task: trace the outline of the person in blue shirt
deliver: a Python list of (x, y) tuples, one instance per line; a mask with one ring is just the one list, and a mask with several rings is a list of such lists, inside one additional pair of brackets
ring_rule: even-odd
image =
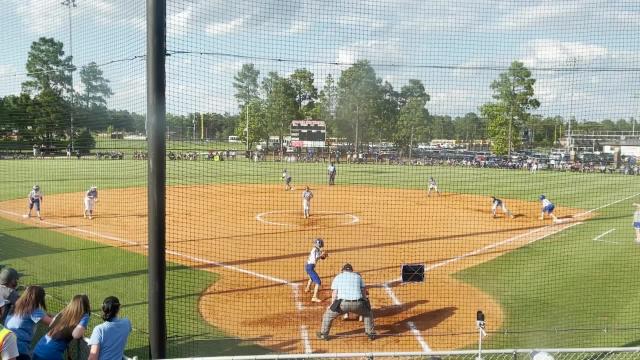
[(88, 325), (91, 311), (88, 297), (85, 295), (75, 295), (67, 306), (58, 314), (54, 317), (47, 333), (39, 340), (34, 349), (33, 356), (33, 360), (50, 360), (63, 359), (63, 355), (69, 344), (74, 339), (78, 339), (82, 338)]
[(102, 306), (102, 317), (105, 322), (95, 327), (92, 332), (91, 337), (88, 343), (90, 347), (90, 352), (88, 360), (122, 360), (126, 343), (129, 335), (132, 330), (131, 322), (126, 318), (121, 318), (117, 317), (120, 309), (120, 303), (118, 298), (114, 296), (110, 296), (104, 299)]
[(18, 360), (26, 360), (31, 359), (31, 355), (30, 346), (33, 338), (35, 325), (40, 322), (45, 325), (49, 326), (52, 320), (50, 316), (46, 313), (45, 292), (43, 288), (39, 286), (28, 286), (16, 303), (12, 314), (7, 317), (5, 327), (14, 332), (17, 335), (19, 355)]
[(321, 331), (316, 333), (318, 338), (324, 340), (329, 340), (328, 336), (333, 320), (341, 314), (348, 313), (354, 313), (363, 316), (364, 320), (365, 332), (370, 341), (375, 339), (373, 315), (368, 297), (368, 293), (364, 282), (360, 274), (354, 272), (351, 264), (347, 263), (342, 268), (342, 272), (335, 277), (331, 285), (332, 293), (332, 304), (324, 313), (322, 322)]

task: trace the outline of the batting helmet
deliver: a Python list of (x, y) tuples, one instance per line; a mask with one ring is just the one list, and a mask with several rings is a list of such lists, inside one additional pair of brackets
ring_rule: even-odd
[(314, 240), (314, 246), (318, 248), (322, 248), (324, 247), (324, 243), (323, 239), (319, 238), (318, 238)]
[(38, 191), (40, 189), (39, 185), (35, 184), (37, 185), (34, 185), (32, 189), (36, 191)]
[(546, 198), (545, 195), (540, 195), (539, 198), (539, 200), (544, 200)]

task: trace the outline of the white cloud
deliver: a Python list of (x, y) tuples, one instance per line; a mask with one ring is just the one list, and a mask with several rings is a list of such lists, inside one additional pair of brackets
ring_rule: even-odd
[(0, 64), (0, 77), (6, 77), (15, 75), (17, 72), (17, 70), (15, 66), (11, 64)]
[(503, 15), (498, 22), (498, 28), (517, 29), (535, 25), (544, 22), (548, 22), (552, 19), (571, 15), (576, 12), (579, 7), (574, 3), (575, 6), (570, 6), (569, 3), (546, 3), (538, 5), (533, 5), (518, 9), (514, 11), (510, 11)]
[(611, 54), (607, 47), (579, 42), (566, 42), (550, 39), (540, 39), (534, 41), (530, 48), (526, 51), (527, 55), (523, 58), (523, 62), (530, 67), (553, 66), (569, 66), (568, 61), (574, 58), (577, 62), (577, 66), (585, 66), (597, 60), (609, 57)]
[(366, 59), (373, 63), (401, 63), (406, 61), (405, 50), (401, 45), (400, 39), (394, 38), (383, 40), (373, 40), (359, 41), (346, 46), (342, 46), (336, 50), (336, 62), (342, 64), (352, 64), (359, 60)]
[(167, 15), (167, 33), (174, 36), (179, 35), (186, 33), (189, 28), (190, 21), (191, 21), (193, 12), (191, 7), (187, 7), (187, 8), (181, 11), (176, 13), (172, 13)]
[(296, 20), (292, 22), (290, 27), (289, 28), (289, 33), (303, 33), (309, 31), (313, 23), (309, 21), (300, 20)]
[(207, 25), (205, 31), (210, 35), (222, 35), (233, 32), (239, 29), (246, 21), (246, 17), (240, 17), (224, 22), (219, 22)]

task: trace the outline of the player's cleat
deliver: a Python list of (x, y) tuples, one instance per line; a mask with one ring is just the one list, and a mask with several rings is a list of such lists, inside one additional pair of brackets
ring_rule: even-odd
[(325, 341), (329, 340), (329, 338), (327, 334), (323, 334), (322, 332), (317, 332), (316, 335), (317, 338), (321, 340), (325, 340)]
[(315, 297), (314, 297), (310, 300), (313, 302), (319, 303), (323, 301), (322, 300)]
[(363, 322), (363, 316), (360, 315), (358, 318), (359, 323), (360, 322)]
[(376, 339), (376, 335), (373, 333), (369, 334), (367, 334), (367, 336), (369, 340), (370, 341), (374, 341)]
[(346, 312), (343, 316), (343, 320), (348, 320), (349, 318), (349, 314), (347, 313)]
[(512, 213), (509, 217), (512, 219), (516, 218), (515, 217)]

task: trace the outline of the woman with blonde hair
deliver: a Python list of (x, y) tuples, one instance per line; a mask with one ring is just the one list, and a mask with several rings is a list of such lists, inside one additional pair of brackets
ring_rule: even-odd
[(51, 317), (46, 313), (45, 292), (41, 286), (28, 286), (25, 290), (21, 297), (17, 301), (12, 312), (6, 319), (5, 327), (14, 332), (17, 336), (19, 353), (18, 360), (31, 359), (30, 354), (30, 345), (33, 338), (35, 325), (40, 322), (48, 326), (51, 322)]
[(54, 317), (52, 322), (46, 335), (41, 338), (34, 349), (33, 356), (34, 360), (40, 359), (45, 360), (63, 359), (63, 355), (69, 344), (74, 339), (79, 339), (83, 337), (89, 322), (90, 312), (90, 305), (88, 297), (83, 294), (74, 296), (69, 304), (58, 314)]

